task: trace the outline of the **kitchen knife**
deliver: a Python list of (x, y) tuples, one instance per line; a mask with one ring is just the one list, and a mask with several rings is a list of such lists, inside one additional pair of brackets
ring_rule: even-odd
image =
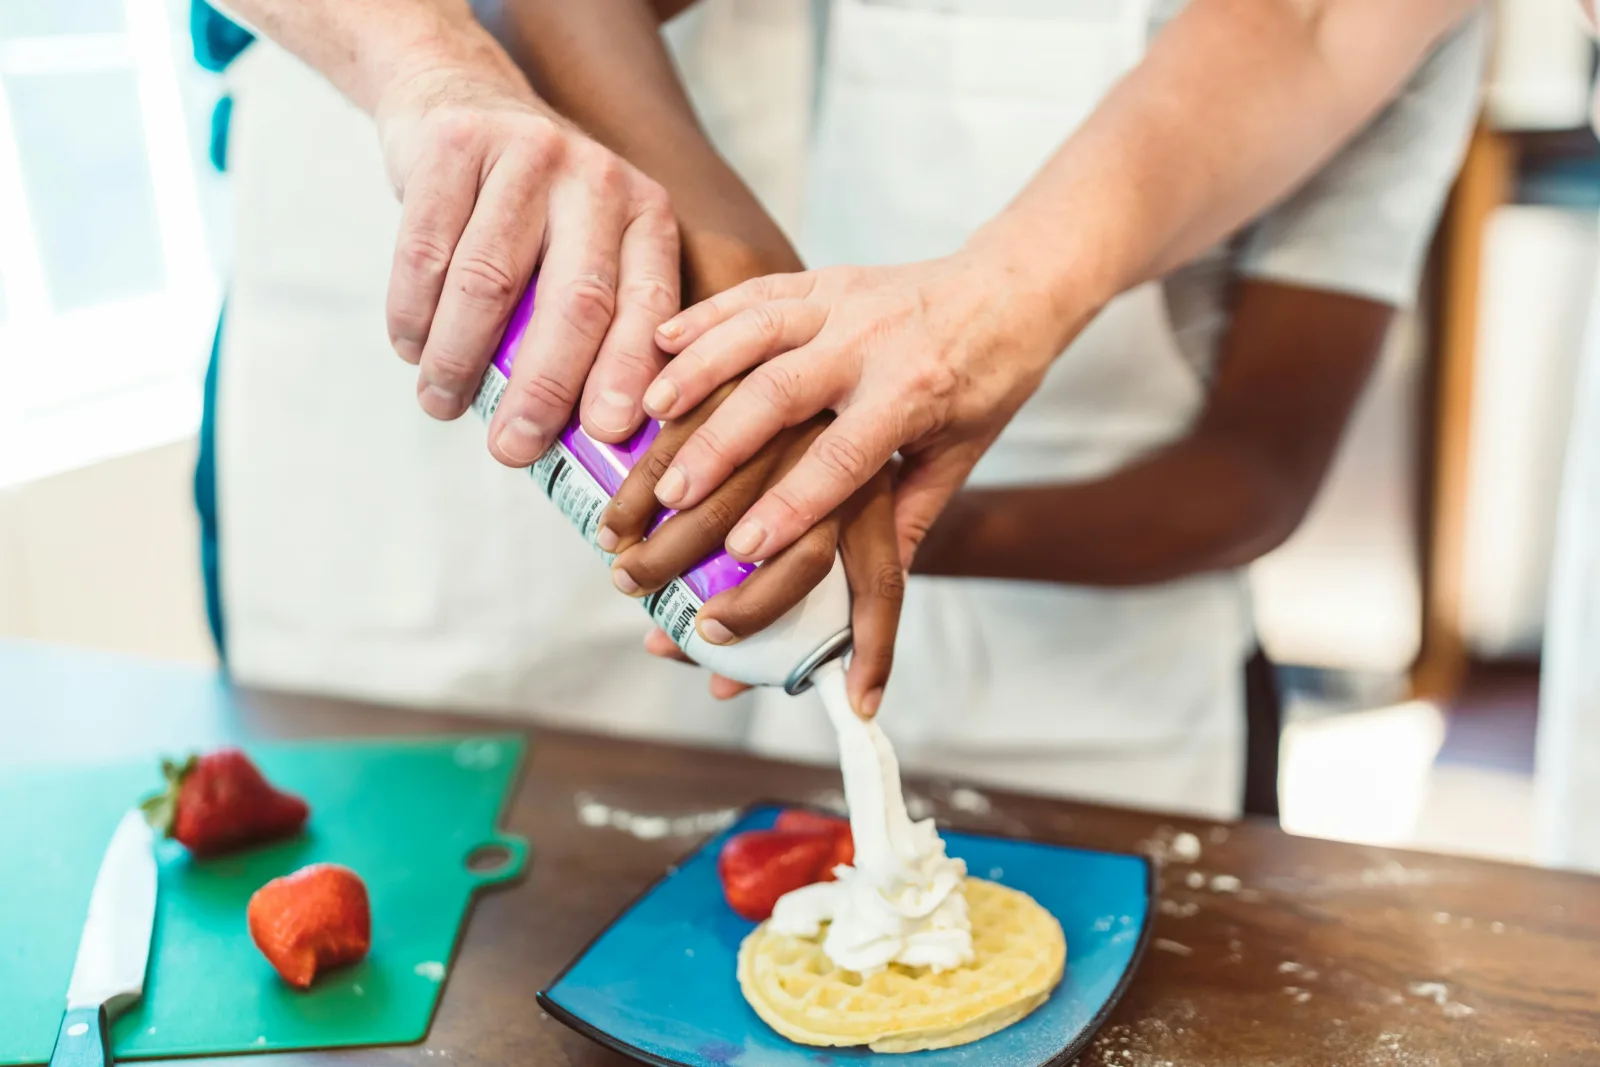
[(68, 990), (66, 1010), (50, 1062), (51, 1067), (104, 1067), (111, 1063), (110, 1022), (141, 997), (154, 920), (157, 886), (157, 872), (152, 831), (139, 811), (133, 809), (122, 818), (103, 857), (93, 890)]

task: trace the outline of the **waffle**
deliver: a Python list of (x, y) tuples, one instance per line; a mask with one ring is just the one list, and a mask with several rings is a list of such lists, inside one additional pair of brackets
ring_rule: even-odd
[(772, 933), (764, 923), (744, 940), (738, 956), (738, 979), (744, 995), (757, 1014), (777, 1032), (798, 1043), (821, 1046), (867, 1046), (874, 1052), (908, 1052), (949, 1047), (974, 1041), (1020, 1020), (1044, 1002), (1063, 976), (1066, 948), (1063, 931), (1054, 917), (1024, 892), (970, 877), (965, 882), (975, 957), (971, 964), (944, 972), (893, 965), (875, 974), (862, 975), (835, 967), (822, 950), (821, 940)]

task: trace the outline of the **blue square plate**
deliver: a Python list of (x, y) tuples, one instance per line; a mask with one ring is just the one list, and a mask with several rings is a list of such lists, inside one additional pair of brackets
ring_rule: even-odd
[[(736, 915), (723, 900), (716, 871), (718, 851), (732, 833), (771, 827), (781, 807), (765, 804), (749, 810), (727, 831), (699, 847), (608, 926), (538, 998), (545, 1011), (592, 1039), (643, 1062), (666, 1067), (805, 1067), (874, 1057), (867, 1049), (820, 1049), (794, 1044), (767, 1027), (745, 1003), (735, 977), (737, 948), (754, 925)], [(1149, 939), (1154, 911), (1153, 870), (1143, 857), (949, 831), (944, 836), (950, 853), (965, 860), (971, 874), (1027, 891), (1061, 922), (1069, 949), (1065, 977), (1046, 1004), (1015, 1025), (975, 1043), (955, 1048), (894, 1056), (897, 1067), (938, 1067), (1001, 1062), (1019, 1067), (1067, 1064), (1082, 1051), (1126, 988)]]

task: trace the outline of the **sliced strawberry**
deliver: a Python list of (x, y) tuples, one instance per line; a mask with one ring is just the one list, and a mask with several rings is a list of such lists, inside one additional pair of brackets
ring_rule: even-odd
[(853, 864), (854, 854), (853, 838), (847, 820), (806, 809), (785, 809), (777, 818), (774, 829), (797, 832), (820, 832), (830, 834), (834, 840), (833, 850), (823, 868), (819, 881), (834, 881), (834, 867)]
[(241, 750), (227, 747), (177, 764), (165, 759), (162, 766), (168, 785), (166, 791), (146, 799), (141, 806), (152, 827), (183, 843), (195, 856), (210, 856), (246, 846), (293, 835), (303, 827), (310, 813), (305, 800), (274, 788)]
[(833, 834), (813, 831), (799, 832), (772, 829), (745, 832), (730, 838), (719, 855), (718, 870), (725, 898), (734, 912), (752, 921), (761, 921), (769, 917), (777, 900), (786, 893), (820, 880), (825, 866), (835, 851), (836, 839)]
[(307, 866), (291, 874), (268, 882), (252, 895), (247, 908), (247, 921), (252, 940), (285, 981), (298, 988), (308, 988), (318, 973), (361, 960), (370, 948), (371, 925), (368, 893), (362, 879), (348, 868), (323, 862)]
[(834, 834), (841, 833), (849, 834), (849, 822), (843, 818), (801, 808), (789, 808), (782, 811), (775, 820), (774, 829), (799, 832), (818, 831)]

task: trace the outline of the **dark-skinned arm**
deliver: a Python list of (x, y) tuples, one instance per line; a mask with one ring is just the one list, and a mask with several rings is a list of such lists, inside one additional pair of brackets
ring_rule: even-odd
[(508, 0), (505, 10), (513, 55), (530, 74), (542, 98), (666, 188), (678, 219), (689, 286), (684, 293), (685, 306), (754, 276), (803, 269), (799, 256), (741, 179), (717, 152), (701, 127), (659, 35), (659, 24), (688, 4), (663, 0), (653, 5), (643, 0)]
[[(750, 191), (713, 147), (697, 119), (660, 36), (658, 22), (686, 5), (679, 0), (662, 0), (656, 7), (641, 0), (508, 0), (505, 10), (511, 52), (554, 108), (663, 186), (671, 198), (682, 245), (685, 303), (702, 300), (752, 277), (803, 269), (796, 252)], [(853, 652), (848, 683), (853, 704), (863, 716), (874, 714), (890, 672), (904, 583), (894, 537), (892, 485), (881, 471), (860, 492), (739, 586), (708, 601), (695, 622), (702, 638), (716, 645), (738, 640), (770, 625), (826, 577), (837, 552), (842, 558), (852, 597)], [(793, 457), (827, 424), (828, 415), (789, 428), (743, 465), (722, 491), (673, 518), (641, 543), (656, 510), (655, 485), (688, 429), (699, 425), (727, 395), (723, 390), (668, 426), (622, 487), (602, 521), (602, 545), (619, 553), (612, 575), (619, 590), (636, 597), (647, 595), (721, 545), (739, 516), (792, 465)], [(712, 693), (728, 697), (744, 688), (728, 679), (712, 677)], [(654, 650), (665, 653), (661, 635), (653, 634)]]
[(1302, 521), (1322, 482), (1352, 410), (1379, 354), (1394, 308), (1367, 299), (1261, 281), (1241, 282), (1215, 380), (1205, 411), (1187, 436), (1106, 477), (1078, 484), (966, 490), (959, 493), (930, 533), (915, 560), (914, 573), (1111, 586), (1149, 584), (1247, 564), (1283, 542)]

